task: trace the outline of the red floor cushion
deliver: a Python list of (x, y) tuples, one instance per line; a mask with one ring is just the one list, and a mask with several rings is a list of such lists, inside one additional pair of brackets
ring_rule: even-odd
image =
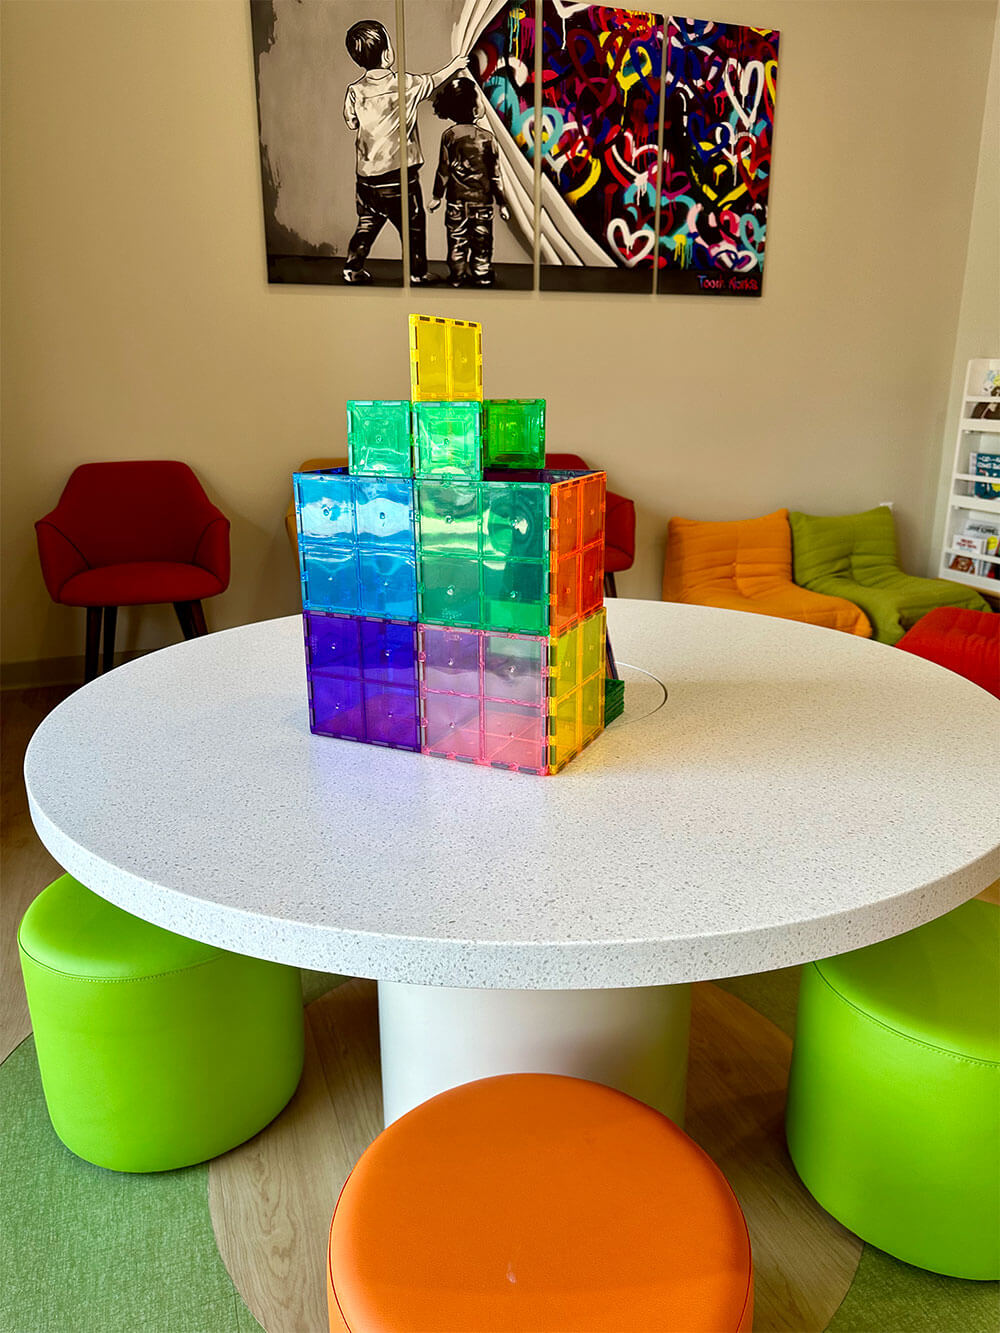
[(910, 628), (898, 642), (898, 647), (941, 665), (965, 677), (1000, 698), (1000, 614), (952, 607), (940, 607), (926, 614)]

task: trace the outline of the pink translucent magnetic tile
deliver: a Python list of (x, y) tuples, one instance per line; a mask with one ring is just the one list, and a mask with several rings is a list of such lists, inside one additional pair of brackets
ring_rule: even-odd
[(477, 632), (421, 625), (419, 629), (419, 650), (422, 655), (422, 681), (424, 689), (429, 691), (477, 696), (480, 692), (480, 656), (481, 636)]
[(546, 766), (546, 716), (544, 710), (517, 704), (487, 700), (484, 704), (484, 727), (483, 760), (487, 763), (543, 771)]
[(463, 695), (426, 693), (421, 696), (421, 710), (423, 725), (422, 753), (472, 760), (479, 760), (481, 751), (480, 704), (478, 697), (470, 698)]
[(543, 673), (547, 667), (548, 655), (548, 643), (546, 639), (522, 637), (486, 632), (483, 636), (483, 693), (485, 698), (540, 706), (546, 694), (546, 678)]

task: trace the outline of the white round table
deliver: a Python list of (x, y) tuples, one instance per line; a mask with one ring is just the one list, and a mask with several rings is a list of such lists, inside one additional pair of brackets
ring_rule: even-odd
[(995, 780), (999, 706), (988, 694), (954, 674), (894, 648), (796, 622), (687, 605), (611, 600), (608, 626), (627, 687), (626, 714), (558, 776), (540, 778), (314, 736), (309, 733), (301, 621), (296, 617), (246, 626), (182, 643), (118, 668), (73, 694), (42, 723), (26, 752), (25, 772), (32, 819), (54, 859), (91, 889), (142, 919), (236, 952), (378, 980), (386, 1122), (446, 1086), (499, 1071), (543, 1069), (600, 1078), (680, 1117), (683, 1104), (689, 982), (776, 968), (857, 948), (916, 927), (969, 899), (1000, 875)]

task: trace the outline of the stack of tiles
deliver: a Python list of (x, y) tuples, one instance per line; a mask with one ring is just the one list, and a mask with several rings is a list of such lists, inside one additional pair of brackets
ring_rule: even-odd
[(464, 321), (410, 316), (412, 400), (348, 403), (349, 468), (297, 474), (294, 479), (299, 538), (311, 728), (320, 734), (537, 774), (555, 774), (597, 736), (604, 727), (605, 614), (603, 604), (605, 474), (544, 469), (545, 401), (482, 399), (481, 327)]

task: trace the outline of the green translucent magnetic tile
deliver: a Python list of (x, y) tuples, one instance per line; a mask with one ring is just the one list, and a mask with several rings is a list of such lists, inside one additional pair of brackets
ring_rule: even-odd
[(484, 463), (485, 467), (544, 468), (545, 432), (545, 399), (490, 399), (483, 402)]
[(481, 326), (477, 323), (411, 314), (409, 318), (412, 397), (414, 401), (445, 400), (482, 400), (482, 355)]
[(605, 695), (604, 700), (604, 714), (605, 726), (607, 726), (623, 713), (625, 705), (625, 683), (620, 679), (607, 677), (604, 682)]
[(422, 551), (418, 561), (418, 619), (434, 624), (479, 627), (482, 621), (480, 593), (481, 564), (478, 557), (456, 556)]
[(477, 402), (433, 401), (413, 403), (414, 453), (416, 474), (421, 477), (444, 476), (462, 476), (479, 480), (482, 472), (481, 453), (481, 408)]
[(440, 480), (418, 480), (415, 485), (415, 494), (418, 543), (422, 551), (454, 555), (479, 556), (480, 500), (480, 484), (475, 482)]
[(548, 567), (543, 561), (496, 561), (483, 559), (482, 564), (483, 596), (483, 624), (485, 628), (528, 634), (546, 634), (549, 618), (548, 593)]
[(549, 486), (545, 484), (490, 481), (481, 484), (482, 520), (482, 549), (484, 557), (492, 559), (547, 560), (549, 516)]
[(409, 401), (348, 401), (347, 406), (348, 440), (350, 473), (355, 474), (371, 474), (407, 477), (412, 475), (411, 417)]

